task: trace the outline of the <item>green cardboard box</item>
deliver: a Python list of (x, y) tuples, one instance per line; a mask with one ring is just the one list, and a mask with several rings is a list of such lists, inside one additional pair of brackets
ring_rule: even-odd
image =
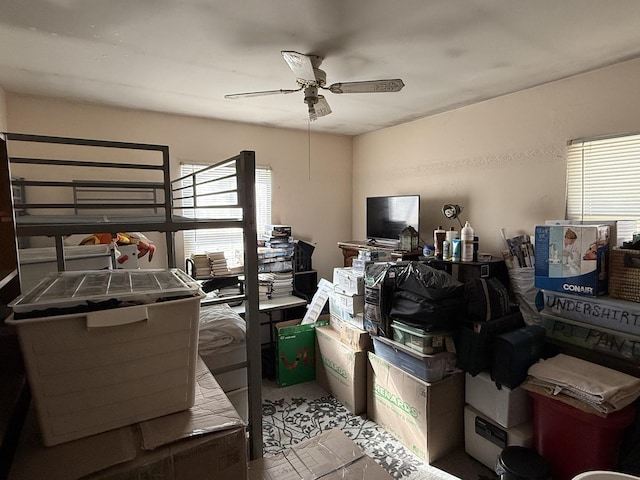
[(294, 320), (277, 323), (275, 327), (277, 332), (276, 366), (276, 380), (279, 386), (287, 386), (310, 381), (315, 379), (315, 327), (329, 324), (327, 320), (323, 318), (314, 323), (300, 325), (301, 319)]

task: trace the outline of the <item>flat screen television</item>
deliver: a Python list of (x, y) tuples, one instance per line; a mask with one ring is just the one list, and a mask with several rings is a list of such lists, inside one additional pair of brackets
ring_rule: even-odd
[(420, 205), (420, 195), (398, 195), (393, 196), (368, 197), (366, 200), (366, 231), (367, 241), (371, 244), (380, 244), (386, 246), (397, 247), (399, 240), (399, 235), (406, 227), (411, 226), (419, 233)]

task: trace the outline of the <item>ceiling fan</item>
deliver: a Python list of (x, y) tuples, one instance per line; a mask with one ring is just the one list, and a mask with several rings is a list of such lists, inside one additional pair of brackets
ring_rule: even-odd
[(319, 68), (323, 58), (316, 55), (307, 55), (292, 51), (281, 51), (285, 61), (296, 76), (297, 89), (283, 89), (242, 93), (225, 95), (225, 98), (231, 99), (279, 94), (288, 94), (304, 90), (304, 103), (308, 104), (309, 119), (313, 120), (331, 113), (329, 105), (323, 95), (318, 94), (318, 89), (327, 90), (335, 94), (350, 93), (362, 93), (395, 92), (399, 91), (405, 86), (401, 79), (374, 80), (337, 83), (326, 86), (326, 73)]

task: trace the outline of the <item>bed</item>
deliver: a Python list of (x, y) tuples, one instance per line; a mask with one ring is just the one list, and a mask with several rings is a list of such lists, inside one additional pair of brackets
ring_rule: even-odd
[[(245, 307), (244, 331), (226, 345), (227, 352), (212, 348), (211, 333), (231, 317), (225, 304), (203, 307), (203, 339), (211, 339), (211, 345), (203, 344), (203, 355), (217, 366), (221, 357), (225, 359), (223, 369), (247, 380), (245, 388), (248, 393), (248, 426), (251, 458), (262, 456), (261, 387), (261, 371), (260, 356), (253, 358), (246, 351), (260, 351), (257, 268), (257, 239), (255, 227), (255, 153), (245, 150), (235, 156), (174, 180), (170, 179), (171, 165), (168, 145), (160, 145), (7, 133), (3, 144), (7, 149), (11, 169), (16, 229), (24, 265), (50, 262), (58, 271), (73, 268), (73, 260), (94, 258), (94, 252), (87, 246), (69, 245), (69, 238), (99, 233), (138, 232), (152, 232), (160, 243), (156, 261), (162, 261), (162, 268), (183, 267), (184, 254), (176, 248), (175, 235), (181, 231), (205, 228), (242, 228), (245, 247), (244, 297)], [(203, 173), (212, 169), (225, 169), (219, 189), (203, 197), (199, 191)], [(220, 202), (213, 199), (231, 199), (222, 206), (237, 211), (237, 218), (221, 218), (215, 214)], [(206, 209), (207, 219), (195, 218), (197, 209)], [(235, 329), (242, 330), (234, 315)], [(238, 375), (235, 371), (246, 371), (246, 375)], [(215, 309), (215, 319), (208, 313)]]
[(246, 324), (244, 319), (226, 303), (216, 305), (202, 306), (200, 314), (200, 330), (198, 351), (200, 356), (209, 369), (214, 375), (219, 384), (242, 418), (247, 422), (248, 410), (248, 394), (247, 372), (244, 368), (239, 371), (235, 369), (229, 370), (235, 365), (245, 362), (247, 358), (246, 335)]

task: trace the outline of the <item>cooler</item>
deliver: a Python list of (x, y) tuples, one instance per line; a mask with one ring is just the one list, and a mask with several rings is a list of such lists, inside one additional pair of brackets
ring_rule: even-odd
[(634, 405), (630, 405), (605, 417), (585, 412), (557, 400), (533, 392), (529, 392), (533, 399), (534, 437), (534, 447), (550, 464), (554, 480), (569, 480), (579, 473), (591, 470), (603, 470), (612, 469), (615, 465), (623, 430), (633, 422), (636, 414)]
[(102, 270), (96, 271), (60, 272), (49, 275), (30, 291), (11, 303), (14, 313), (6, 322), (16, 326), (44, 444), (50, 446), (186, 409), (193, 406), (197, 352), (200, 301), (203, 295), (197, 283), (180, 270)]

